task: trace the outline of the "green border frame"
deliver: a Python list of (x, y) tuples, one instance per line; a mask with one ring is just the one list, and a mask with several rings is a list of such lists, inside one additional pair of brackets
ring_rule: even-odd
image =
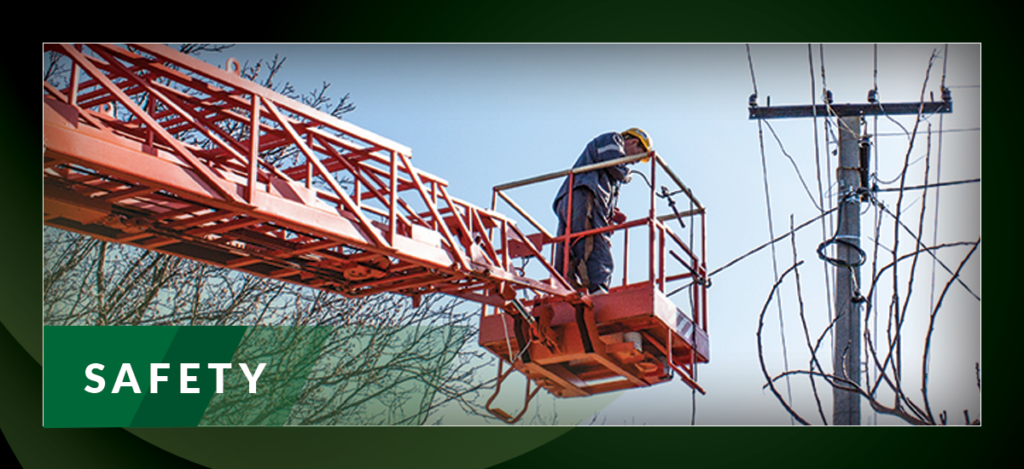
[[(0, 352), (4, 372), (0, 394), (0, 429), (18, 461), (25, 467), (101, 465), (105, 466), (190, 467), (200, 458), (188, 451), (189, 443), (214, 437), (225, 443), (206, 464), (244, 464), (254, 442), (271, 441), (283, 448), (294, 443), (331, 449), (291, 454), (290, 465), (390, 466), (414, 462), (420, 467), (531, 467), (561, 464), (605, 466), (665, 463), (731, 467), (761, 463), (853, 465), (876, 464), (973, 463), (988, 459), (999, 449), (997, 433), (1008, 425), (1006, 389), (1014, 389), (1002, 376), (1004, 335), (1014, 333), (1012, 325), (989, 326), (985, 334), (987, 370), (985, 405), (988, 409), (982, 428), (915, 429), (911, 428), (800, 429), (787, 427), (527, 428), (309, 428), (145, 429), (42, 429), (41, 424), (41, 324), (40, 319), (41, 231), (5, 229), (2, 293)], [(1017, 154), (1003, 149), (1010, 119), (996, 119), (1012, 108), (1019, 87), (1003, 83), (1019, 76), (1008, 71), (1016, 56), (1008, 53), (1015, 42), (993, 36), (1006, 27), (985, 17), (982, 8), (945, 9), (937, 5), (897, 4), (876, 5), (811, 3), (786, 10), (773, 3), (676, 4), (666, 8), (632, 3), (594, 2), (578, 5), (531, 2), (506, 11), (474, 1), (441, 5), (421, 3), (379, 15), (370, 24), (344, 20), (369, 14), (356, 7), (338, 5), (319, 11), (316, 18), (338, 18), (335, 22), (307, 25), (300, 14), (278, 33), (295, 42), (810, 42), (966, 42), (983, 44), (983, 70), (989, 114), (988, 167), (998, 167)], [(21, 49), (5, 57), (0, 86), (6, 97), (0, 117), (0, 152), (4, 157), (3, 201), (8, 226), (37, 226), (43, 199), (25, 196), (42, 193), (35, 156), (39, 152), (41, 112), (36, 75), (15, 71), (39, 62), (39, 42), (71, 39), (50, 37), (34, 43), (11, 42)], [(989, 201), (986, 246), (1011, 247), (1007, 239), (1015, 230), (992, 216), (1005, 203), (1018, 200), (1002, 188), (1015, 186), (1006, 170), (990, 174), (982, 195)], [(1001, 264), (988, 263), (989, 303), (1008, 304), (1009, 276), (1000, 276)], [(113, 27), (101, 7), (94, 13), (53, 15), (75, 18), (76, 24)], [(60, 18), (47, 18), (43, 33), (69, 35)], [(275, 39), (231, 37), (234, 41), (279, 42)], [(835, 440), (846, 439), (843, 450), (834, 449)], [(997, 318), (1015, 317), (1013, 308)], [(276, 461), (257, 457), (260, 466)]]

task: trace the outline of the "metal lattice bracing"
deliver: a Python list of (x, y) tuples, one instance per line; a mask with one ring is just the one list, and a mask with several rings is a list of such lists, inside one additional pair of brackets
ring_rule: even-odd
[[(62, 90), (45, 83), (45, 203), (47, 224), (103, 238), (356, 297), (390, 291), (412, 296), (440, 292), (500, 306), (519, 288), (550, 295), (573, 294), (557, 274), (541, 281), (519, 276), (510, 268), (510, 245), (535, 250), (515, 224), (500, 214), (471, 205), (449, 194), (447, 181), (414, 168), (410, 149), (243, 79), (239, 75), (159, 45), (78, 45), (47, 45), (47, 50), (68, 56), (74, 64), (71, 84)], [(280, 161), (272, 164), (266, 155), (276, 155)]]

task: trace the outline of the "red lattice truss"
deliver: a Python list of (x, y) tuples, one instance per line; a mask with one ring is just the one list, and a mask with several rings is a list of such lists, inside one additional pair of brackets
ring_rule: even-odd
[[(541, 256), (512, 220), (450, 196), (447, 181), (414, 168), (408, 148), (260, 86), (235, 74), (160, 45), (136, 44), (129, 48), (97, 44), (82, 46), (55, 44), (46, 49), (69, 57), (75, 65), (68, 89), (45, 85), (45, 190), (47, 223), (94, 236), (355, 297), (394, 291), (415, 298), (435, 291), (501, 307), (521, 288), (547, 295), (570, 296), (571, 288), (555, 273), (543, 282), (520, 276), (511, 268), (512, 254)], [(265, 155), (287, 155), (291, 165), (269, 163)]]

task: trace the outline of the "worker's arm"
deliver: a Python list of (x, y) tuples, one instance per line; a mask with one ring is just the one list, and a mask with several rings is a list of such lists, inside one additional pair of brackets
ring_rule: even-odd
[[(597, 149), (596, 162), (602, 162), (612, 160), (626, 156), (623, 138), (617, 133), (606, 134), (609, 138), (602, 138), (603, 141), (597, 142), (596, 149)], [(613, 179), (617, 181), (628, 182), (628, 169), (626, 163), (604, 168), (608, 175)]]

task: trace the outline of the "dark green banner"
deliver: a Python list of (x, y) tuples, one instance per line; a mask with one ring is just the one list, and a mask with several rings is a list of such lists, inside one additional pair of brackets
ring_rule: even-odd
[(467, 330), (459, 327), (232, 327), (44, 326), (44, 388), (43, 425), (49, 428), (80, 427), (161, 427), (321, 425), (421, 425), (446, 370), (457, 351), (450, 345), (462, 343)]
[(45, 427), (119, 427), (196, 426), (216, 389), (217, 368), (211, 368), (210, 364), (231, 363), (231, 369), (223, 371), (224, 375), (241, 373), (240, 364), (231, 361), (246, 327), (105, 327), (45, 326), (44, 331), (44, 396), (43, 423)]

